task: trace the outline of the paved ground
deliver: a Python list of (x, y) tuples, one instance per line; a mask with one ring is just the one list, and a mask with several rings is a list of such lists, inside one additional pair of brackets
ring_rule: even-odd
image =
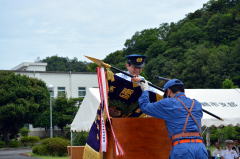
[(0, 159), (37, 159), (39, 158), (31, 157), (27, 156), (25, 153), (33, 151), (31, 149), (23, 148), (17, 148), (15, 149), (0, 149)]

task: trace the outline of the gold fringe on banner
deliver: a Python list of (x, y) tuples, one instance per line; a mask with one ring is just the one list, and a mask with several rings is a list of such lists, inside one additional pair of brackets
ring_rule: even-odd
[(164, 98), (163, 97), (163, 96), (160, 95), (156, 93), (156, 100), (158, 101)]
[(114, 82), (115, 81), (114, 74), (111, 70), (112, 69), (107, 68), (106, 70), (108, 70), (106, 72), (107, 76), (107, 80), (111, 80), (109, 81)]
[(84, 149), (83, 158), (84, 159), (103, 159), (103, 157), (102, 153), (96, 151), (87, 144), (86, 144)]

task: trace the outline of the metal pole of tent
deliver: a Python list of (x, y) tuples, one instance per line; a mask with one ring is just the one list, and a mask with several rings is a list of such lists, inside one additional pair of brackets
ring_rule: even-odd
[(72, 140), (73, 136), (72, 131), (70, 129), (71, 135), (71, 145), (70, 150), (71, 148), (70, 152), (71, 150), (70, 154), (71, 153), (70, 155), (71, 159), (72, 159), (72, 150), (73, 142), (73, 138)]

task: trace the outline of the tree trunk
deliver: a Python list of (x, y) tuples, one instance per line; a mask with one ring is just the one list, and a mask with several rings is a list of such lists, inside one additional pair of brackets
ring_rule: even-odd
[(5, 143), (9, 143), (10, 138), (9, 137), (9, 133), (7, 132), (3, 132), (3, 140)]

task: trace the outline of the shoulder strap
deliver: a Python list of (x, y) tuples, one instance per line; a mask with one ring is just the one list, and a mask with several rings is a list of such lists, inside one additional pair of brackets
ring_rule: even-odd
[(200, 133), (201, 129), (201, 128), (194, 116), (191, 114), (193, 113), (191, 113), (193, 108), (195, 104), (194, 100), (192, 100), (192, 104), (189, 110), (183, 101), (182, 101), (178, 98), (176, 98), (184, 107), (188, 113), (187, 115), (183, 129), (183, 133), (184, 132), (186, 131), (186, 128), (188, 121), (190, 115), (191, 117), (198, 127)]

